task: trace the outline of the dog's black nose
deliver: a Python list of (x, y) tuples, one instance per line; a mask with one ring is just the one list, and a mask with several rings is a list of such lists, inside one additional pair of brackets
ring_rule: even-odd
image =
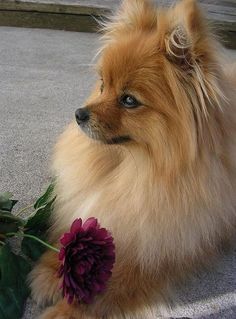
[(86, 107), (82, 108), (80, 108), (76, 110), (75, 114), (76, 120), (79, 125), (88, 121), (90, 117), (90, 113), (88, 108)]

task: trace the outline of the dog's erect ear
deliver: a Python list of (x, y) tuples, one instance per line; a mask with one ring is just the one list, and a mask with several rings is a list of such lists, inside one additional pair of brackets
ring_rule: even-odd
[(152, 4), (151, 0), (124, 0), (121, 5), (121, 6), (116, 15), (112, 17), (110, 21), (104, 23), (104, 33), (106, 39), (111, 40), (118, 37), (128, 33), (134, 30), (150, 30), (156, 27), (156, 17), (157, 19), (156, 8)]
[(203, 16), (202, 13), (195, 0), (183, 0), (174, 7), (170, 9), (167, 15), (168, 23), (168, 29), (164, 39), (164, 47), (166, 51), (168, 58), (178, 64), (186, 68), (191, 66), (191, 62), (195, 60), (199, 62), (205, 62), (201, 59), (206, 59), (210, 40), (208, 36), (208, 29), (206, 25), (206, 20)]
[(218, 63), (218, 59), (215, 53), (217, 50), (217, 44), (209, 30), (206, 20), (197, 4), (195, 0), (183, 0), (174, 7), (169, 9), (166, 13), (166, 17), (164, 21), (161, 34), (159, 41), (160, 46), (168, 60), (179, 67), (192, 75), (187, 78), (187, 83), (196, 92), (199, 103), (199, 108), (196, 108), (196, 99), (192, 103), (195, 107), (196, 116), (199, 124), (201, 116), (198, 114), (204, 114), (207, 118), (209, 105), (213, 105), (221, 108), (221, 102), (226, 100), (217, 80), (220, 78), (220, 69)]

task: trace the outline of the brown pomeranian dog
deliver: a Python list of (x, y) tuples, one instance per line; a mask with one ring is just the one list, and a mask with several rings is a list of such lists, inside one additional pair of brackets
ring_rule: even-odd
[(170, 9), (158, 9), (146, 0), (132, 0), (124, 2), (118, 14), (104, 26), (103, 44), (98, 65), (98, 71), (101, 79), (84, 107), (76, 111), (76, 121), (67, 128), (56, 145), (53, 168), (57, 177), (57, 198), (51, 235), (51, 243), (57, 243), (60, 235), (69, 229), (72, 222), (80, 216), (83, 220), (94, 215), (103, 226), (110, 230), (114, 238), (116, 249), (116, 262), (106, 291), (97, 297), (92, 305), (67, 304), (60, 295), (58, 287), (60, 283), (56, 275), (58, 267), (58, 256), (53, 252), (46, 252), (30, 275), (33, 298), (40, 303), (51, 304), (40, 317), (41, 319), (134, 318), (155, 318), (151, 309), (162, 298), (168, 296), (172, 281), (183, 278), (198, 266), (208, 263), (234, 235), (236, 223), (236, 168), (235, 164), (236, 154), (236, 74), (231, 63), (228, 67), (219, 55), (220, 46), (210, 33), (200, 10), (194, 0), (184, 0)]

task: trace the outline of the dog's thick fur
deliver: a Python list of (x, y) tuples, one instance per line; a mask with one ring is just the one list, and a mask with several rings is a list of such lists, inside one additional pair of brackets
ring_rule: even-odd
[[(117, 15), (104, 26), (104, 40), (98, 67), (103, 83), (98, 83), (87, 104), (91, 115), (89, 123), (81, 131), (76, 123), (72, 123), (60, 138), (56, 146), (53, 166), (57, 179), (57, 200), (51, 236), (51, 242), (58, 242), (58, 237), (69, 228), (75, 218), (97, 217), (101, 225), (112, 231), (116, 246), (116, 261), (112, 277), (105, 293), (97, 297), (93, 305), (69, 305), (59, 297), (58, 280), (55, 274), (58, 266), (57, 255), (51, 251), (45, 254), (30, 276), (33, 296), (40, 303), (54, 303), (42, 314), (41, 319), (122, 318), (150, 318), (150, 309), (160, 295), (166, 296), (170, 280), (183, 277), (197, 266), (208, 263), (234, 235), (236, 222), (236, 165), (235, 123), (236, 115), (236, 73), (232, 64), (228, 66), (219, 55), (220, 47), (213, 38), (197, 5), (194, 0), (184, 0), (168, 10), (154, 8), (152, 4), (144, 0), (126, 0)], [(119, 97), (125, 93), (134, 95), (142, 103), (138, 108), (126, 109), (119, 104)], [(130, 140), (125, 143), (111, 144), (111, 140), (120, 136), (129, 136)]]

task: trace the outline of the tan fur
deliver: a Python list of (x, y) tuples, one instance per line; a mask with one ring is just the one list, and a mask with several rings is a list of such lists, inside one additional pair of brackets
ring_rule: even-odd
[[(62, 300), (42, 315), (42, 319), (103, 318), (152, 318), (151, 309), (156, 301), (166, 297), (170, 281), (184, 277), (198, 265), (210, 263), (211, 259), (234, 234), (236, 222), (236, 166), (235, 124), (236, 110), (236, 71), (227, 72), (227, 67), (218, 55), (220, 48), (211, 35), (199, 9), (194, 0), (184, 0), (169, 10), (155, 10), (148, 1), (140, 0), (125, 1), (117, 16), (104, 27), (104, 36), (98, 68), (104, 83), (104, 89), (101, 94), (99, 81), (87, 104), (92, 114), (86, 134), (80, 131), (76, 123), (72, 123), (61, 136), (56, 146), (53, 167), (58, 180), (56, 191), (58, 195), (50, 240), (55, 242), (61, 234), (68, 229), (75, 218), (96, 216), (102, 225), (112, 231), (115, 240), (117, 260), (107, 291), (90, 306), (69, 306)], [(31, 276), (34, 297), (39, 301), (54, 301), (57, 289), (56, 277), (48, 278), (48, 274), (56, 272), (52, 254), (43, 257)], [(141, 101), (142, 105), (135, 109), (123, 109), (117, 101), (123, 92), (131, 94)], [(113, 136), (131, 136), (131, 141), (117, 145), (106, 144)]]

